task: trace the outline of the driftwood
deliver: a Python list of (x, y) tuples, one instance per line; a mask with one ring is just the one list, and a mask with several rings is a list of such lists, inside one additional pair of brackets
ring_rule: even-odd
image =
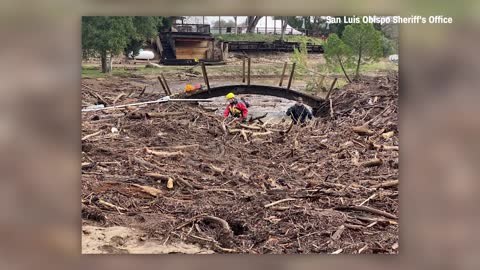
[(378, 158), (376, 158), (360, 163), (360, 166), (366, 167), (370, 167), (379, 166), (383, 164), (383, 161), (382, 160)]
[(266, 114), (256, 117), (251, 117), (248, 121), (249, 123), (250, 121), (250, 123), (255, 121), (258, 120), (265, 118), (268, 114), (269, 113), (264, 113)]
[(155, 112), (143, 113), (133, 112), (129, 114), (128, 113), (127, 118), (132, 119), (154, 118), (159, 118), (166, 117), (175, 116), (186, 115), (182, 112), (161, 112), (159, 113)]
[(251, 136), (264, 136), (272, 134), (272, 131), (267, 131), (265, 132), (253, 132), (252, 131)]
[(208, 164), (207, 167), (213, 171), (218, 173), (220, 174), (222, 174), (226, 171), (222, 169), (215, 166), (211, 164)]
[(345, 227), (349, 229), (356, 230), (360, 230), (366, 227), (363, 227), (365, 226), (351, 224), (344, 224)]
[(389, 181), (388, 181), (372, 186), (372, 188), (380, 188), (393, 187), (398, 185), (399, 181), (400, 180), (391, 180)]
[(239, 126), (246, 129), (257, 130), (262, 130), (262, 128), (260, 127), (251, 125), (239, 124)]
[(357, 127), (352, 127), (352, 131), (360, 135), (367, 135), (369, 136), (375, 134), (375, 132), (369, 129), (365, 126), (355, 126)]
[(265, 208), (268, 208), (277, 204), (288, 201), (293, 201), (298, 199), (292, 198), (287, 198), (285, 199), (284, 199), (277, 201), (264, 205)]
[(159, 118), (164, 117), (175, 116), (186, 115), (182, 112), (162, 112), (158, 113), (154, 112), (148, 112), (150, 113), (146, 113), (146, 116), (150, 118)]
[(377, 196), (377, 194), (375, 193), (361, 203), (358, 205), (361, 206)]
[(103, 132), (101, 131), (97, 131), (99, 132), (96, 132), (92, 134), (87, 135), (82, 138), (81, 141), (84, 141), (90, 138), (100, 134)]
[(199, 146), (199, 144), (193, 144), (191, 145), (184, 145), (170, 146), (166, 146), (150, 147), (150, 149), (158, 150), (159, 149), (173, 149), (178, 150), (183, 149), (194, 148), (198, 148)]
[(333, 234), (331, 238), (335, 241), (340, 239), (342, 234), (343, 234), (344, 229), (345, 231), (345, 226), (343, 225), (341, 225), (334, 234)]
[(120, 93), (113, 101), (113, 103), (114, 107), (116, 103), (121, 97), (127, 95), (124, 93)]
[(147, 86), (144, 86), (143, 90), (141, 92), (138, 97), (140, 97), (145, 93)]
[(399, 146), (394, 146), (382, 145), (370, 144), (374, 147), (372, 148), (375, 148), (379, 150), (388, 150), (399, 151)]
[(183, 152), (179, 151), (171, 152), (161, 151), (157, 151), (151, 150), (147, 148), (145, 148), (145, 152), (151, 154), (152, 154), (159, 157), (173, 157), (184, 156)]
[(110, 208), (117, 210), (118, 211), (126, 211), (128, 210), (122, 207), (118, 206), (117, 206), (111, 203), (105, 201), (101, 199), (97, 199), (95, 202), (103, 206), (107, 206), (105, 207)]
[(143, 175), (154, 178), (161, 181), (168, 181), (169, 177), (170, 178), (169, 176), (156, 173), (146, 173)]
[(224, 220), (220, 218), (212, 216), (203, 216), (199, 218), (205, 221), (214, 222), (220, 225), (225, 233), (233, 235), (233, 233), (227, 221)]
[(142, 192), (146, 193), (155, 197), (163, 193), (162, 192), (162, 191), (158, 189), (148, 186), (144, 186), (136, 184), (131, 184), (131, 185), (139, 188)]
[(245, 130), (241, 130), (240, 133), (243, 137), (246, 142), (248, 142), (248, 137)]
[(398, 217), (392, 214), (373, 208), (365, 206), (340, 206), (333, 208), (336, 210), (352, 210), (363, 211), (375, 214), (389, 218), (394, 219), (398, 219)]
[(97, 90), (90, 87), (84, 84), (81, 84), (81, 86), (86, 88), (92, 91), (85, 91), (88, 93), (95, 98), (96, 98), (102, 102), (105, 106), (109, 105), (109, 104), (100, 94), (99, 95)]
[(89, 120), (86, 121), (96, 121), (115, 118), (126, 116), (125, 115), (124, 113), (116, 113), (118, 114), (112, 114), (100, 115), (96, 115), (92, 116)]
[(144, 166), (148, 168), (152, 168), (155, 169), (160, 170), (162, 169), (158, 166), (154, 164), (148, 162), (142, 159), (137, 157), (133, 157), (133, 161), (135, 161), (135, 162)]

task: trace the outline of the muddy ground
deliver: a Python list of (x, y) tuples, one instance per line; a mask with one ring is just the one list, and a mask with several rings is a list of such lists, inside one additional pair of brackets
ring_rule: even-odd
[[(85, 229), (82, 233), (83, 241), (91, 244), (83, 252), (114, 253), (136, 252), (135, 246), (149, 240), (157, 246), (151, 250), (163, 250), (170, 245), (194, 245), (190, 251), (170, 251), (184, 253), (253, 253), (257, 254), (310, 253), (398, 253), (399, 228), (398, 223), (398, 75), (391, 74), (386, 76), (364, 78), (360, 81), (332, 91), (332, 105), (326, 103), (324, 117), (316, 118), (304, 126), (291, 126), (290, 121), (277, 118), (255, 120), (244, 126), (223, 126), (221, 116), (210, 108), (190, 104), (168, 103), (111, 111), (82, 113), (82, 221)], [(144, 87), (128, 78), (103, 79), (82, 79), (82, 101), (84, 105), (101, 103), (124, 104), (158, 98), (162, 93), (153, 90), (140, 95)], [(92, 235), (87, 226), (106, 228), (120, 226), (140, 231), (142, 236), (119, 236), (113, 244), (106, 240), (91, 242)], [(290, 101), (275, 102), (268, 99), (273, 111), (284, 110), (287, 106), (275, 109), (274, 104), (292, 105)], [(256, 98), (254, 107), (262, 106), (261, 100)]]

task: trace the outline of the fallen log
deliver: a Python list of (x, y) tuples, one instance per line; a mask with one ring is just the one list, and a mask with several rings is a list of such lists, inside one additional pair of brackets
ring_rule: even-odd
[(358, 165), (365, 167), (370, 167), (379, 166), (383, 164), (383, 161), (382, 160), (378, 158), (375, 158), (361, 163)]
[(161, 149), (177, 149), (175, 150), (183, 149), (194, 148), (198, 148), (199, 146), (199, 144), (193, 144), (191, 145), (186, 145), (170, 146), (164, 146), (154, 147), (150, 147), (150, 149), (156, 149), (154, 150)]
[(126, 211), (128, 210), (122, 207), (118, 206), (117, 206), (111, 203), (105, 201), (101, 199), (99, 199), (95, 201), (97, 203), (103, 206), (105, 206), (109, 208), (112, 208), (118, 211)]
[(156, 197), (161, 194), (164, 193), (160, 190), (149, 186), (144, 186), (136, 184), (130, 184), (133, 186), (140, 188), (141, 191), (150, 195), (154, 197)]
[(373, 148), (375, 148), (379, 150), (388, 150), (399, 151), (399, 146), (395, 146), (381, 145), (372, 144)]
[(257, 130), (262, 130), (262, 128), (260, 127), (251, 125), (239, 124), (239, 126), (246, 129)]
[(377, 194), (375, 193), (369, 197), (368, 198), (358, 205), (359, 206), (361, 206), (377, 196)]
[(161, 151), (157, 151), (151, 150), (147, 148), (145, 148), (145, 152), (151, 154), (152, 154), (159, 157), (165, 157), (165, 158), (169, 157), (173, 157), (184, 156), (183, 152), (179, 151), (171, 152)]
[(243, 137), (246, 142), (248, 142), (248, 137), (245, 131), (246, 130), (241, 130), (240, 133)]
[(333, 209), (338, 210), (354, 210), (367, 212), (375, 214), (389, 218), (394, 219), (398, 219), (398, 217), (394, 215), (384, 211), (369, 207), (365, 206), (338, 206)]
[(284, 199), (277, 201), (264, 205), (265, 208), (268, 208), (277, 204), (284, 202), (298, 200), (294, 198), (287, 198), (285, 199)]
[(154, 164), (148, 162), (142, 159), (137, 157), (133, 157), (132, 159), (137, 163), (142, 165), (148, 168), (153, 168), (159, 170), (160, 170), (162, 169), (158, 166)]
[(96, 132), (92, 134), (87, 135), (82, 138), (81, 141), (84, 141), (90, 138), (100, 134), (103, 132), (101, 131), (97, 131), (99, 132)]
[(264, 136), (269, 135), (273, 133), (272, 131), (268, 131), (264, 132), (253, 132), (252, 131), (251, 136)]
[(399, 180), (389, 180), (391, 181), (386, 181), (382, 183), (372, 186), (372, 188), (383, 188), (397, 186), (399, 182)]
[(397, 224), (399, 223), (394, 220), (381, 218), (363, 217), (355, 217), (356, 219), (369, 222), (382, 222), (387, 223), (393, 225), (399, 225)]
[(365, 126), (355, 126), (357, 127), (352, 127), (352, 131), (360, 135), (367, 135), (369, 136), (375, 134), (375, 132), (369, 129)]

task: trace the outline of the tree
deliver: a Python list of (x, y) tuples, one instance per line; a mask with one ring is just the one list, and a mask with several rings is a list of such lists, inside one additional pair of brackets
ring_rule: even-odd
[[(106, 17), (82, 17), (82, 46), (84, 50), (91, 51), (99, 53), (101, 58), (102, 72), (106, 73), (111, 71), (111, 60), (112, 56), (118, 54), (127, 46), (130, 37), (134, 30), (131, 17), (120, 16), (116, 17), (104, 16)], [(108, 64), (107, 62), (107, 56), (111, 58)]]
[[(344, 30), (345, 30), (346, 26), (350, 25), (350, 23), (344, 23), (343, 16), (332, 16), (335, 18), (340, 18), (342, 23), (328, 24), (327, 28), (328, 33), (335, 33), (340, 37), (342, 38)], [(348, 16), (344, 16), (347, 17), (348, 19)]]
[(255, 28), (259, 21), (263, 16), (248, 16), (247, 19), (247, 33), (253, 33)]
[(358, 23), (360, 24), (352, 24), (345, 27), (342, 38), (345, 44), (351, 48), (354, 55), (356, 59), (356, 66), (355, 79), (359, 79), (359, 71), (361, 63), (364, 62), (378, 59), (382, 54), (382, 35), (379, 31), (375, 30), (372, 24)]
[(281, 20), (281, 33), (280, 40), (283, 41), (284, 39), (284, 33), (285, 35), (286, 28), (288, 25), (288, 19), (291, 17), (279, 16), (273, 16), (274, 20)]
[(163, 25), (163, 17), (143, 16), (134, 16), (132, 20), (135, 31), (132, 32), (129, 42), (124, 50), (125, 55), (128, 56), (131, 51), (134, 55), (138, 55), (140, 49), (144, 46), (146, 41), (150, 40), (156, 36)]
[(324, 56), (328, 64), (335, 66), (339, 65), (347, 80), (351, 83), (351, 80), (348, 75), (346, 71), (346, 67), (351, 67), (353, 64), (353, 58), (352, 49), (348, 46), (339, 38), (337, 34), (333, 33), (334, 34), (330, 34), (324, 46)]
[(217, 28), (221, 26), (222, 28), (225, 27), (235, 27), (235, 22), (232, 20), (226, 21), (222, 19), (221, 19), (219, 25), (219, 21), (214, 21), (212, 26), (216, 28)]
[(105, 73), (111, 72), (111, 67), (112, 57), (119, 54), (123, 51), (125, 52), (127, 48), (131, 49), (136, 54), (145, 41), (155, 36), (163, 24), (163, 17), (139, 17), (117, 16), (92, 16), (90, 17), (82, 17), (82, 47), (84, 55), (95, 54), (99, 54), (101, 58), (102, 72)]

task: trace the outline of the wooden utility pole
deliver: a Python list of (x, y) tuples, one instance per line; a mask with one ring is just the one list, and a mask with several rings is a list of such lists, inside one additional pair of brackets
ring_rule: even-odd
[(243, 57), (242, 74), (242, 83), (245, 83), (245, 76), (246, 78), (245, 73), (245, 69), (246, 61), (245, 59), (247, 58)]
[(292, 68), (290, 76), (288, 83), (287, 89), (290, 89), (291, 85), (294, 75), (294, 74), (296, 63), (294, 62), (292, 66)]
[(202, 62), (202, 74), (203, 72), (204, 81), (207, 86), (207, 90), (210, 91), (210, 87), (207, 73), (206, 69), (205, 64), (206, 63)]
[(285, 62), (283, 68), (279, 84), (279, 86), (282, 86), (283, 81), (287, 66), (287, 62)]
[(219, 16), (218, 26), (219, 28), (219, 34), (221, 34), (221, 16)]
[(251, 59), (249, 56), (248, 61), (248, 74), (247, 81), (247, 85), (250, 85), (250, 81), (251, 69)]
[(162, 72), (161, 76), (165, 85), (165, 87), (168, 93), (168, 95), (171, 95), (172, 94), (165, 78)]
[(162, 87), (162, 88), (164, 91), (167, 97), (168, 95), (169, 97), (169, 94), (163, 82), (161, 77), (159, 76), (158, 75), (158, 79)]

